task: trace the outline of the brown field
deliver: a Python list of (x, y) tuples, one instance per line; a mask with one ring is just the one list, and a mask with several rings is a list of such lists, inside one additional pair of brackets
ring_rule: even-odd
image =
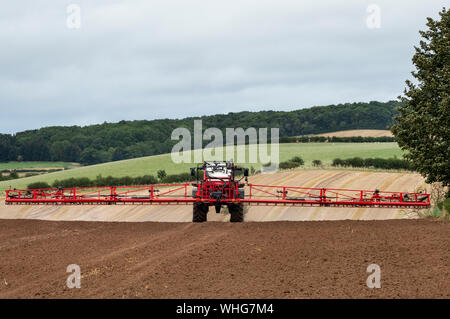
[[(71, 220), (84, 221), (120, 221), (135, 222), (139, 221), (188, 222), (192, 221), (192, 207), (183, 205), (177, 206), (95, 206), (6, 206), (2, 200), (0, 206), (0, 219), (35, 219), (67, 221)], [(250, 178), (250, 182), (254, 184), (277, 185), (309, 187), (318, 187), (375, 190), (412, 192), (425, 187), (424, 180), (419, 174), (403, 173), (369, 172), (327, 170), (300, 170), (296, 171), (286, 171), (274, 174), (262, 174)], [(287, 207), (279, 206), (271, 207), (260, 206), (249, 208), (245, 217), (246, 221), (278, 221), (289, 220), (293, 221), (312, 220), (340, 220), (344, 219), (365, 220), (409, 218), (417, 218), (417, 212), (410, 210), (386, 208), (345, 208), (323, 207)], [(216, 214), (211, 207), (208, 217), (209, 221), (229, 221), (229, 215), (223, 214)]]
[[(416, 220), (290, 222), (242, 223), (153, 223), (57, 222), (29, 220), (0, 220), (0, 298), (450, 298), (450, 222), (420, 219)], [(67, 267), (70, 263), (79, 265), (81, 272), (81, 289), (70, 289), (66, 287)], [(381, 267), (381, 288), (370, 289), (366, 286), (367, 268), (372, 263)]]
[(319, 134), (316, 136), (328, 136), (333, 137), (331, 136), (342, 137), (353, 137), (357, 136), (366, 137), (382, 137), (386, 136), (391, 137), (393, 136), (391, 132), (388, 130), (348, 130), (344, 131), (331, 132), (327, 133)]

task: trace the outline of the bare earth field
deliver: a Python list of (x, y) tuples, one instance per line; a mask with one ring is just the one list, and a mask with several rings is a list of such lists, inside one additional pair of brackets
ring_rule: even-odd
[[(89, 222), (59, 222), (28, 220), (0, 220), (0, 298), (188, 298), (450, 298), (450, 226), (449, 222), (429, 220), (346, 221), (245, 223), (237, 224), (212, 222), (202, 224), (180, 223), (111, 223)], [(77, 263), (81, 268), (81, 289), (66, 288), (66, 266)], [(377, 263), (381, 268), (381, 289), (369, 289), (366, 285), (367, 265)]]
[[(178, 222), (190, 222), (192, 218), (192, 207), (183, 205), (177, 206), (125, 206), (121, 205), (110, 206), (6, 206), (0, 198), (0, 219), (26, 219), (94, 221), (126, 221), (130, 222), (145, 221)], [(419, 174), (324, 170), (299, 170), (297, 171), (286, 171), (273, 174), (263, 174), (250, 177), (250, 182), (254, 184), (311, 187), (318, 187), (375, 190), (413, 192), (424, 187), (424, 180)], [(281, 206), (269, 207), (259, 206), (261, 207), (250, 207), (245, 216), (245, 221), (279, 221), (288, 220), (292, 221), (309, 220), (341, 220), (345, 219), (364, 220), (410, 218), (417, 218), (417, 212), (410, 210), (386, 208), (345, 208), (323, 207), (285, 207)], [(229, 221), (229, 215), (216, 214), (211, 207), (208, 217), (208, 221)]]
[(316, 136), (328, 136), (333, 137), (331, 136), (342, 137), (354, 137), (358, 136), (365, 137), (391, 137), (394, 135), (388, 130), (347, 130), (345, 131), (330, 132), (328, 133), (319, 134)]

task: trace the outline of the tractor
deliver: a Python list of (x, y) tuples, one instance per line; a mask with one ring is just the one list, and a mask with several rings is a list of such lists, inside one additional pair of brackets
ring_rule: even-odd
[[(193, 222), (206, 222), (209, 209), (210, 206), (215, 206), (215, 213), (220, 213), (222, 207), (227, 206), (230, 216), (230, 222), (244, 222), (244, 209), (243, 204), (240, 200), (244, 199), (245, 195), (244, 187), (248, 180), (249, 172), (247, 168), (240, 167), (232, 161), (222, 162), (213, 161), (215, 162), (204, 162), (200, 165), (191, 169), (191, 176), (196, 178), (197, 182), (193, 183), (192, 197), (196, 200), (193, 205)], [(238, 181), (237, 176), (242, 176)], [(240, 182), (245, 178), (245, 183)]]

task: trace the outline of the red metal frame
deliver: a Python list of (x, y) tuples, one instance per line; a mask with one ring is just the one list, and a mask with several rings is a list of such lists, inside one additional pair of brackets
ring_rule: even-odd
[(426, 208), (430, 206), (430, 195), (423, 193), (411, 193), (344, 189), (310, 188), (283, 186), (256, 185), (250, 184), (246, 185), (247, 193), (244, 199), (238, 197), (238, 183), (228, 183), (223, 187), (224, 181), (207, 181), (198, 185), (197, 199), (192, 197), (191, 184), (187, 183), (182, 184), (130, 186), (94, 187), (84, 187), (23, 190), (7, 190), (5, 204), (54, 205), (79, 205), (88, 204), (92, 205), (141, 204), (156, 204), (169, 205), (190, 204), (196, 202), (203, 202), (213, 205), (218, 201), (213, 198), (208, 198), (208, 194), (217, 190), (223, 191), (225, 195), (220, 201), (221, 204), (234, 203), (241, 203), (247, 205), (277, 205), (300, 206), (326, 206), (335, 207), (339, 206), (356, 207), (393, 207), (416, 208)]
[[(197, 186), (196, 198), (205, 199), (210, 199), (210, 195), (215, 192), (222, 194), (220, 201), (223, 202), (236, 202), (236, 200), (239, 196), (239, 181), (234, 181), (234, 175), (231, 180), (227, 179), (219, 180), (221, 179), (214, 179), (208, 178), (206, 171), (203, 171), (203, 179), (192, 185)], [(229, 199), (224, 201), (224, 198)], [(214, 203), (218, 200), (213, 200)]]

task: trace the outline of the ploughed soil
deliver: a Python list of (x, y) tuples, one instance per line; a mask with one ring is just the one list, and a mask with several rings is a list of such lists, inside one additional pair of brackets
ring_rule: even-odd
[[(144, 222), (140, 223), (76, 222), (25, 220), (0, 220), (0, 298), (238, 298), (450, 298), (450, 222), (426, 219), (422, 220), (279, 222), (250, 222), (238, 224), (211, 222), (201, 224)], [(66, 288), (67, 268), (69, 264), (78, 264), (81, 270), (81, 288)], [(381, 288), (367, 288), (366, 281), (368, 276), (367, 267), (371, 264), (378, 264), (381, 269)]]

